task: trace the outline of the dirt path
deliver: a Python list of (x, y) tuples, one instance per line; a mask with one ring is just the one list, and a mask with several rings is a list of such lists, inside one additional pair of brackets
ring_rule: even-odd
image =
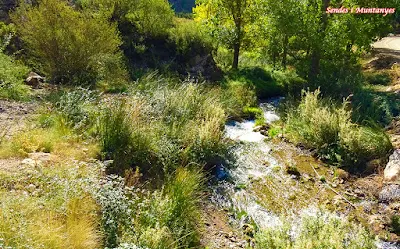
[(0, 100), (0, 142), (3, 138), (5, 140), (9, 138), (13, 134), (23, 129), (27, 123), (26, 122), (35, 112), (38, 108), (38, 103), (32, 102), (19, 102), (4, 100)]
[(397, 51), (400, 52), (400, 35), (396, 36), (386, 37), (376, 42), (372, 45), (374, 49), (378, 49), (391, 50), (395, 52)]

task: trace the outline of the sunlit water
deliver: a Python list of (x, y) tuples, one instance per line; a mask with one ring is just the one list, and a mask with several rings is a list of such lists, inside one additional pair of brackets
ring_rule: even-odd
[[(262, 179), (274, 173), (274, 167), (280, 167), (277, 160), (271, 153), (271, 149), (273, 145), (267, 138), (259, 132), (254, 132), (255, 120), (247, 120), (242, 122), (232, 121), (226, 124), (225, 128), (227, 137), (238, 142), (238, 146), (235, 148), (234, 152), (236, 159), (234, 163), (228, 168), (223, 165), (217, 166), (216, 172), (217, 180), (211, 187), (212, 193), (210, 197), (212, 202), (221, 207), (239, 213), (245, 213), (245, 216), (238, 216), (235, 221), (241, 226), (252, 220), (259, 228), (267, 228), (280, 226), (282, 223), (279, 217), (262, 206), (255, 195), (246, 190), (245, 186), (252, 180)], [(282, 98), (274, 98), (260, 104), (260, 106), (264, 112), (264, 116), (267, 123), (271, 123), (280, 119), (275, 110)], [(316, 215), (319, 210), (311, 204), (309, 208), (305, 209), (298, 214), (299, 218), (303, 215)], [(378, 248), (385, 249), (400, 249), (400, 246), (385, 242), (378, 242)], [(293, 224), (292, 232), (295, 233), (298, 224)], [(268, 163), (268, 167), (264, 166)]]

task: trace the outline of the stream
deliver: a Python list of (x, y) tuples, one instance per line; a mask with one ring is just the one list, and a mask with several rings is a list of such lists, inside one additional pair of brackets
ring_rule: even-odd
[[(227, 137), (237, 142), (234, 152), (235, 161), (226, 163), (230, 166), (218, 165), (215, 170), (215, 178), (212, 182), (210, 187), (211, 191), (210, 199), (213, 204), (219, 207), (234, 213), (244, 215), (235, 215), (231, 222), (240, 228), (247, 224), (253, 223), (260, 228), (271, 228), (281, 226), (282, 222), (279, 216), (264, 206), (263, 201), (252, 190), (247, 190), (247, 186), (251, 184), (255, 181), (261, 181), (266, 178), (271, 177), (278, 177), (281, 182), (293, 180), (293, 176), (288, 175), (282, 176), (282, 174), (277, 173), (281, 168), (279, 160), (272, 152), (274, 149), (275, 144), (265, 136), (258, 132), (253, 131), (255, 124), (255, 120), (246, 120), (241, 122), (235, 121), (228, 122), (225, 127)], [(260, 106), (264, 113), (265, 121), (270, 124), (280, 119), (275, 110), (283, 98), (274, 98), (261, 103)], [(289, 217), (296, 218), (292, 220), (298, 220), (303, 215), (316, 215), (319, 211), (318, 205), (309, 200), (306, 207), (296, 211), (289, 208)], [(377, 243), (378, 248), (385, 249), (400, 249), (400, 246), (392, 243), (381, 241)], [(294, 233), (298, 224), (294, 223), (292, 229)], [(286, 192), (290, 192), (289, 188)]]

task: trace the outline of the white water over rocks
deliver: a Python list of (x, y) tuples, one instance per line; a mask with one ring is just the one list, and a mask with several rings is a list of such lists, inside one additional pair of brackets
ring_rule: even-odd
[[(253, 221), (259, 228), (268, 228), (281, 226), (282, 222), (279, 217), (262, 206), (255, 195), (246, 190), (246, 186), (254, 180), (259, 180), (272, 175), (275, 167), (280, 167), (277, 160), (271, 153), (273, 144), (267, 138), (259, 132), (254, 132), (253, 129), (255, 124), (255, 120), (247, 120), (242, 122), (233, 121), (228, 123), (225, 127), (227, 137), (238, 142), (238, 145), (235, 149), (234, 153), (236, 157), (233, 167), (227, 169), (222, 165), (216, 170), (222, 170), (228, 173), (230, 180), (226, 182), (225, 178), (212, 186), (211, 201), (219, 206), (233, 211), (237, 213), (245, 213), (246, 217), (240, 217), (240, 220), (236, 220), (241, 227), (246, 223)], [(271, 123), (280, 119), (275, 110), (282, 98), (276, 98), (260, 104), (264, 112), (264, 116), (267, 123)], [(310, 203), (310, 206), (297, 214), (298, 218), (305, 215), (312, 216), (316, 215), (320, 210)], [(381, 249), (400, 249), (400, 247), (391, 243), (384, 242), (380, 242), (376, 245)], [(292, 236), (296, 237), (296, 231), (300, 224), (293, 224), (292, 231)]]

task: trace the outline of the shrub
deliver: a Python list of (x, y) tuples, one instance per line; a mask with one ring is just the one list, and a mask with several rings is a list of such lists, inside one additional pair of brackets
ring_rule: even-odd
[(89, 125), (93, 124), (94, 118), (94, 112), (95, 105), (99, 98), (98, 92), (83, 88), (77, 88), (71, 91), (67, 91), (62, 94), (56, 104), (56, 108), (61, 116), (65, 121), (65, 123), (74, 129), (88, 128)]
[(293, 141), (298, 142), (309, 148), (315, 148), (321, 157), (333, 163), (349, 166), (364, 166), (365, 163), (370, 160), (383, 157), (391, 150), (392, 146), (386, 134), (382, 130), (359, 126), (351, 121), (352, 112), (348, 110), (348, 102), (345, 101), (342, 105), (338, 107), (330, 100), (324, 100), (320, 98), (320, 90), (313, 92), (304, 92), (300, 105), (289, 113), (287, 118), (286, 127), (290, 137)]
[(50, 76), (55, 83), (61, 82), (87, 84), (94, 83), (99, 74), (92, 66), (94, 62), (99, 56), (106, 55), (111, 55), (117, 53), (120, 42), (115, 25), (110, 24), (106, 18), (101, 15), (95, 15), (85, 12), (78, 12), (68, 5), (67, 2), (60, 0), (41, 0), (38, 4), (34, 6), (23, 4), (12, 15), (12, 19), (16, 24), (19, 34), (25, 45), (32, 61), (39, 70)]
[(29, 88), (25, 85), (23, 81), (30, 70), (26, 67), (16, 62), (10, 57), (2, 53), (0, 48), (0, 98), (12, 99), (17, 100), (23, 100), (28, 98), (29, 92)]
[(255, 88), (256, 93), (259, 98), (265, 98), (282, 95), (283, 93), (282, 88), (273, 78), (271, 72), (260, 67), (256, 67), (252, 68), (244, 68), (236, 72), (231, 73), (228, 78), (242, 82), (247, 85)]
[(298, 228), (293, 230), (287, 224), (281, 227), (268, 229), (260, 232), (255, 236), (256, 244), (257, 249), (271, 248), (278, 249), (303, 249), (326, 248), (342, 249), (346, 248), (361, 249), (372, 249), (376, 248), (375, 239), (363, 228), (340, 218), (319, 213), (317, 216), (306, 216), (302, 217)]
[(172, 27), (173, 21), (174, 13), (171, 7), (167, 1), (161, 0), (145, 0), (133, 1), (125, 0), (128, 5), (128, 12), (125, 17), (131, 24), (135, 26), (136, 30), (145, 37), (152, 38), (166, 37), (168, 34), (168, 29)]
[(15, 34), (16, 30), (15, 29), (15, 25), (11, 24), (8, 25), (2, 22), (0, 22), (0, 52), (4, 51), (4, 50), (9, 44), (12, 38)]

